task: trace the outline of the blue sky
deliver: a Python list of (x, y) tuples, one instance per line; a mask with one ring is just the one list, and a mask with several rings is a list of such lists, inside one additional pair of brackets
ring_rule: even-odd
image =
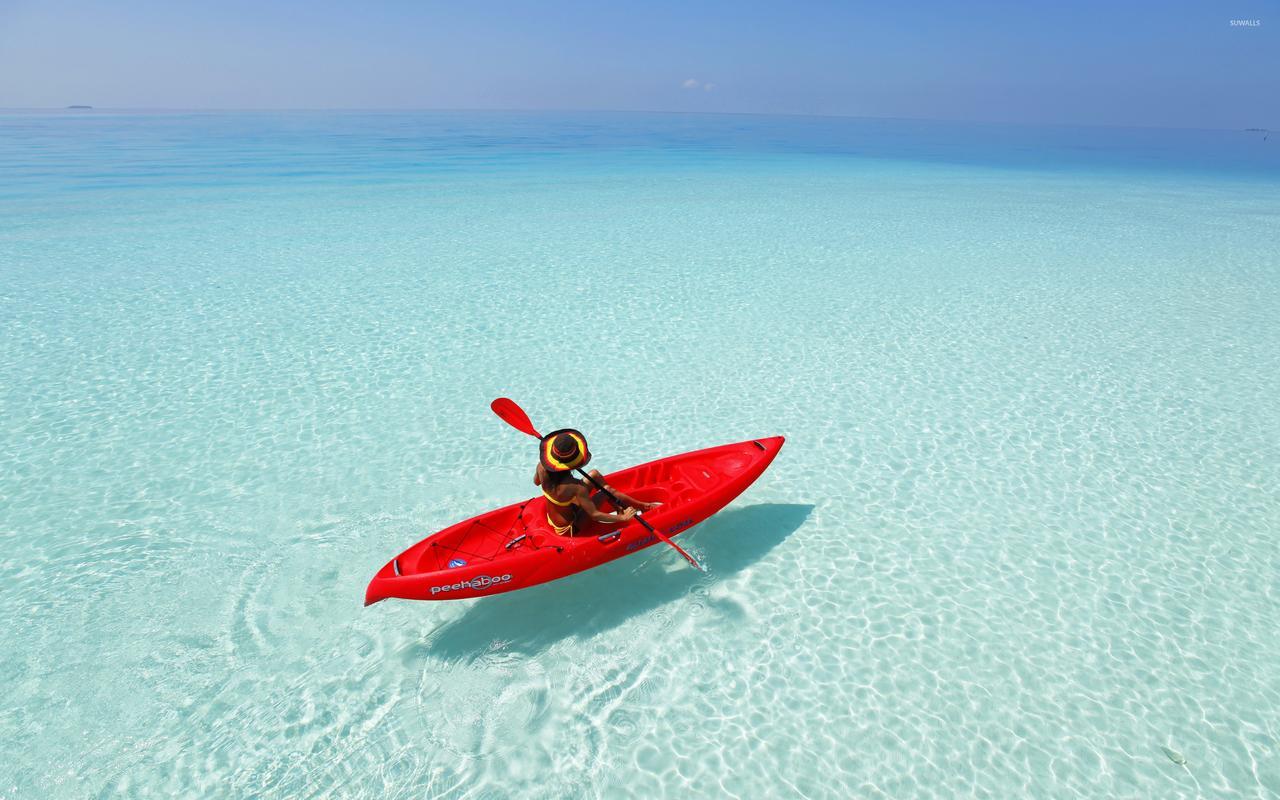
[[(0, 107), (59, 107), (78, 102), (103, 107), (220, 108), (471, 108), (708, 111), (914, 117), (1003, 121), (1203, 127), (1280, 127), (1280, 0), (1137, 3), (904, 3), (596, 2), (549, 0), (534, 2), (209, 2), (0, 0)], [(1258, 27), (1230, 26), (1231, 19), (1260, 20)]]

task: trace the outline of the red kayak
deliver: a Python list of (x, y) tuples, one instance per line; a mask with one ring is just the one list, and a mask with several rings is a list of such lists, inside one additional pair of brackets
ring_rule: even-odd
[[(453, 525), (417, 543), (385, 565), (370, 582), (366, 592), (366, 606), (388, 598), (420, 600), (449, 600), (471, 598), (516, 590), (572, 575), (656, 544), (660, 540), (635, 520), (622, 526), (590, 522), (574, 537), (555, 536), (546, 523), (546, 500), (539, 496)], [(717, 512), (752, 484), (772, 462), (785, 440), (780, 436), (714, 447), (658, 460), (607, 475), (606, 482), (638, 500), (663, 504), (641, 516), (653, 526), (670, 537), (683, 532)], [(605, 511), (612, 511), (607, 502), (600, 507)]]

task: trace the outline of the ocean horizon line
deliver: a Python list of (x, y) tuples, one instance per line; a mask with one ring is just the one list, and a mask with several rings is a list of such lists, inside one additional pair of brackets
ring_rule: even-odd
[(69, 111), (150, 114), (277, 114), (288, 113), (311, 114), (420, 114), (424, 113), (457, 114), (518, 114), (541, 115), (553, 114), (652, 115), (702, 117), (746, 117), (792, 119), (817, 119), (931, 123), (1018, 128), (1246, 132), (1268, 132), (1274, 129), (1260, 123), (1244, 127), (1215, 127), (1119, 123), (1053, 121), (1023, 121), (988, 119), (781, 112), (647, 109), (536, 108), (478, 107), (347, 107), (269, 106), (254, 107), (111, 106), (98, 106), (90, 104), (69, 104), (60, 106), (0, 106), (0, 113), (25, 112), (51, 113)]

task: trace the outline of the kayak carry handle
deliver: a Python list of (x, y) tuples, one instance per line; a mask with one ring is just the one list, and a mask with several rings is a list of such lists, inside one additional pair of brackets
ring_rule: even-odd
[(521, 534), (508, 542), (505, 546), (505, 550), (510, 550), (516, 546), (521, 542), (527, 538), (527, 534)]
[(617, 540), (621, 535), (622, 530), (617, 530), (599, 536), (597, 537), (599, 542), (604, 543), (609, 543)]

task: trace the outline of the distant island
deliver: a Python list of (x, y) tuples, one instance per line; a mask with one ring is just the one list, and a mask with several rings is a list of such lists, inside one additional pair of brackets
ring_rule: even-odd
[(70, 105), (66, 107), (69, 110), (91, 110), (93, 107), (90, 105)]

